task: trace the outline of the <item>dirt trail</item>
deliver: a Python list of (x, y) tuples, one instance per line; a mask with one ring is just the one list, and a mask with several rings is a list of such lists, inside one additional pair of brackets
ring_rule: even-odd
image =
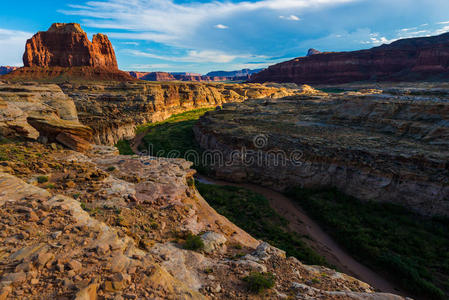
[(398, 288), (378, 274), (358, 262), (353, 258), (343, 249), (326, 233), (322, 230), (318, 224), (308, 217), (302, 209), (291, 200), (280, 193), (257, 185), (244, 183), (233, 183), (206, 177), (201, 175), (197, 175), (197, 179), (201, 182), (222, 185), (228, 185), (242, 187), (246, 188), (262, 195), (269, 199), (271, 205), (277, 212), (288, 220), (290, 229), (300, 234), (309, 236), (311, 240), (305, 240), (306, 243), (318, 253), (326, 258), (328, 262), (336, 266), (341, 271), (357, 278), (369, 284), (380, 291), (385, 292), (408, 296), (403, 290)]

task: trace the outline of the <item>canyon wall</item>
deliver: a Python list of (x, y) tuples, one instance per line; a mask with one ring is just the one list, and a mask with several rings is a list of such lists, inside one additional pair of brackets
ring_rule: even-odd
[(382, 94), (365, 96), (347, 94), (338, 96), (318, 97), (299, 96), (276, 100), (251, 100), (240, 103), (225, 104), (222, 109), (210, 112), (201, 118), (194, 130), (197, 140), (204, 149), (212, 151), (224, 160), (211, 165), (217, 177), (232, 181), (252, 182), (283, 191), (290, 187), (300, 186), (308, 188), (321, 187), (335, 187), (347, 194), (363, 200), (385, 201), (403, 205), (425, 215), (440, 215), (449, 216), (449, 150), (449, 110), (448, 95), (446, 90), (445, 101), (438, 101), (435, 96), (426, 100), (400, 95), (395, 96)]
[(128, 83), (92, 84), (88, 83), (82, 84), (61, 84), (62, 89), (75, 103), (80, 121), (93, 129), (95, 143), (100, 144), (112, 145), (121, 139), (129, 139), (135, 136), (135, 127), (147, 123), (161, 121), (174, 114), (202, 107), (214, 107), (229, 102), (240, 102), (250, 98), (275, 98), (296, 94), (297, 90), (280, 87), (273, 87), (257, 84), (242, 84), (193, 83), (171, 82), (164, 83), (152, 82), (130, 82)]
[(408, 81), (431, 80), (441, 80), (449, 78), (449, 32), (438, 36), (419, 38), (415, 38), (399, 40), (390, 44), (366, 50), (347, 52), (328, 52), (320, 53), (315, 50), (305, 57), (299, 57), (292, 60), (274, 65), (250, 77), (252, 82), (291, 82), (299, 84), (335, 84), (362, 81)]

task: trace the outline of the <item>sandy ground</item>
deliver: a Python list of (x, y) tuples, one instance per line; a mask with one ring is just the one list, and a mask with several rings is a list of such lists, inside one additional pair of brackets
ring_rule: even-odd
[(327, 234), (323, 231), (317, 223), (307, 216), (303, 210), (291, 200), (280, 193), (257, 185), (234, 183), (213, 179), (201, 175), (197, 175), (197, 180), (206, 183), (211, 183), (219, 185), (229, 185), (243, 187), (265, 196), (269, 200), (271, 205), (277, 212), (288, 220), (290, 229), (300, 234), (309, 236), (311, 240), (303, 239), (307, 244), (318, 253), (326, 258), (328, 262), (336, 266), (341, 271), (367, 283), (382, 292), (387, 292), (407, 296), (411, 296), (406, 293), (380, 275), (369, 268), (361, 264), (354, 259)]

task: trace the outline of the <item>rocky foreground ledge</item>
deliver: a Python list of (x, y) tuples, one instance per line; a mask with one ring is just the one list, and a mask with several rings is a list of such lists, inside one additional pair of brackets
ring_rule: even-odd
[[(237, 104), (227, 104), (221, 109), (208, 113), (202, 117), (194, 130), (198, 141), (204, 149), (222, 153), (228, 164), (213, 166), (216, 175), (227, 180), (252, 182), (280, 190), (295, 186), (310, 187), (335, 187), (347, 194), (360, 199), (393, 202), (410, 208), (424, 215), (449, 215), (449, 173), (448, 169), (449, 153), (449, 107), (447, 90), (439, 90), (437, 94), (430, 90), (414, 90), (414, 93), (396, 90), (394, 95), (373, 90), (330, 96), (297, 96), (274, 100), (252, 100)], [(253, 162), (247, 163), (241, 159), (231, 159), (235, 151), (253, 150)], [(264, 159), (258, 164), (258, 156)]]
[[(18, 298), (77, 299), (132, 299), (153, 298), (174, 299), (243, 298), (256, 299), (261, 296), (249, 293), (242, 278), (254, 271), (274, 273), (277, 285), (264, 296), (269, 298), (322, 299), (403, 299), (397, 295), (374, 293), (370, 286), (348, 276), (323, 267), (307, 266), (292, 257), (287, 258), (284, 252), (265, 243), (256, 240), (214, 211), (197, 192), (193, 184), (194, 171), (190, 169), (190, 163), (180, 159), (156, 159), (152, 157), (118, 156), (113, 148), (97, 147), (84, 154), (41, 144), (27, 142), (0, 145), (2, 156), (9, 158), (0, 165), (0, 241), (0, 299)], [(182, 249), (187, 233), (199, 235), (205, 244), (204, 250), (200, 252)]]

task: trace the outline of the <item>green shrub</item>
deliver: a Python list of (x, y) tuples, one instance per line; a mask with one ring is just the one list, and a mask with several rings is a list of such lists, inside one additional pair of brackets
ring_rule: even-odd
[(267, 273), (253, 272), (248, 276), (243, 279), (247, 284), (247, 287), (250, 292), (255, 293), (261, 293), (267, 289), (274, 287), (275, 283), (275, 276), (271, 273)]
[(190, 234), (186, 237), (184, 248), (188, 250), (199, 251), (204, 249), (204, 243), (202, 239), (199, 236)]
[(38, 176), (37, 178), (37, 182), (40, 184), (47, 182), (48, 182), (49, 179), (48, 176)]
[(80, 206), (84, 211), (90, 212), (89, 211), (91, 210), (87, 207), (86, 203), (82, 202), (81, 201)]
[(129, 141), (125, 140), (119, 140), (115, 145), (116, 148), (118, 149), (120, 154), (123, 155), (133, 155), (135, 154), (133, 150), (131, 148)]
[(107, 169), (107, 171), (111, 172), (117, 169), (116, 168), (115, 166), (109, 166)]

